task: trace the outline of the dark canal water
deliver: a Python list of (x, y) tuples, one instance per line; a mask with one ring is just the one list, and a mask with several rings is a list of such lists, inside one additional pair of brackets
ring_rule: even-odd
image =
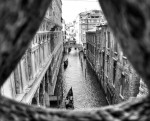
[(104, 94), (99, 82), (98, 81), (95, 75), (95, 74), (88, 63), (87, 64), (86, 59), (83, 59), (83, 56), (81, 52), (79, 57), (79, 52), (76, 48), (76, 51), (73, 47), (70, 53), (65, 55), (64, 57), (65, 59), (68, 58), (68, 67), (65, 69), (63, 75), (62, 73), (63, 79), (63, 98), (64, 100), (66, 96), (68, 91), (71, 87), (73, 88), (74, 100), (74, 105), (75, 109), (87, 108), (91, 108), (104, 106), (107, 105), (107, 102)]

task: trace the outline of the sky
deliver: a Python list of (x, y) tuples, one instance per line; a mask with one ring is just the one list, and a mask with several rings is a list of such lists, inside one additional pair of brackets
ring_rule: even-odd
[(92, 10), (94, 9), (99, 10), (101, 9), (97, 0), (62, 0), (62, 16), (66, 23), (72, 22), (76, 18), (78, 14), (87, 10)]

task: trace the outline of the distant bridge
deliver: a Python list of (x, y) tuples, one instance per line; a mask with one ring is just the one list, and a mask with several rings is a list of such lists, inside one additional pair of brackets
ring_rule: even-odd
[(68, 41), (64, 43), (64, 47), (65, 49), (72, 48), (77, 48), (82, 50), (83, 48), (81, 44), (76, 44), (76, 41)]

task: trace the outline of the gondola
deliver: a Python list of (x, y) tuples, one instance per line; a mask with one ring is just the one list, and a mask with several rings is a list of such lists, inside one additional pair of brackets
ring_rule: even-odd
[(71, 48), (69, 48), (68, 51), (69, 53), (71, 50)]
[(86, 59), (86, 54), (83, 55), (84, 59)]
[(72, 87), (71, 87), (66, 97), (65, 101), (65, 105), (66, 109), (69, 109), (73, 110), (74, 108), (74, 103), (73, 96), (73, 92)]
[(68, 59), (64, 61), (64, 68), (66, 69), (68, 65)]

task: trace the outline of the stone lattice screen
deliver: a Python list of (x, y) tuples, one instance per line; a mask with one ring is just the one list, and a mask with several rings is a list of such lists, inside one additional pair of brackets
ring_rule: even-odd
[[(150, 0), (99, 0), (101, 6), (110, 26), (128, 58), (133, 65), (136, 70), (143, 78), (149, 89), (150, 87), (150, 39), (149, 41), (150, 35)], [(31, 40), (39, 26), (42, 19), (48, 6), (53, 0), (0, 0), (0, 87), (2, 85), (13, 70), (21, 58), (28, 46)], [(0, 99), (0, 121), (64, 121), (66, 120), (71, 121), (80, 120), (89, 121), (91, 120), (96, 121), (118, 121), (139, 120), (143, 121), (150, 120), (150, 102), (149, 95), (147, 98), (135, 101), (130, 102), (130, 101), (120, 104), (113, 106), (106, 107), (102, 108), (81, 110), (80, 111), (76, 110), (72, 111), (48, 109), (44, 109), (19, 103), (1, 96)]]

